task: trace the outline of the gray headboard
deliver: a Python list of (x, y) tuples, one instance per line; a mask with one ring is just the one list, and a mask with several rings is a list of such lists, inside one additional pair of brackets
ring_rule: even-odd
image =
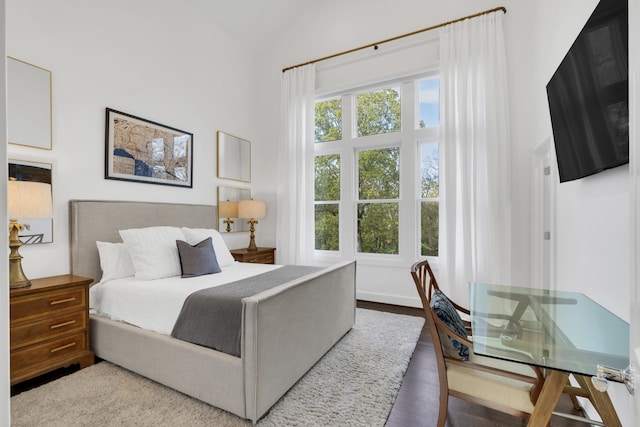
[(70, 233), (70, 268), (72, 274), (94, 278), (96, 282), (101, 278), (101, 271), (96, 241), (115, 242), (122, 242), (118, 231), (122, 229), (156, 226), (181, 226), (193, 228), (218, 228), (217, 206), (207, 205), (122, 201), (96, 200), (70, 200), (69, 205)]

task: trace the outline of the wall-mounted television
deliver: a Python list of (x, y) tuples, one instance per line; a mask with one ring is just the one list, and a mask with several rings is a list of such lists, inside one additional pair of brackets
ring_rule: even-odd
[(559, 172), (560, 182), (575, 180), (629, 162), (628, 60), (628, 0), (601, 0), (546, 86)]

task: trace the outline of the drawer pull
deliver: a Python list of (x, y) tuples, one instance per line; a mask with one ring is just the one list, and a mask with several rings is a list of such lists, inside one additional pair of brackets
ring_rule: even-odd
[(77, 298), (73, 297), (69, 297), (71, 298), (67, 298), (59, 300), (55, 300), (50, 302), (50, 305), (54, 305), (61, 304), (73, 301)]
[(54, 353), (74, 346), (77, 344), (74, 342), (50, 350), (51, 353)]
[(57, 324), (52, 325), (51, 324), (50, 329), (55, 329), (70, 325), (76, 323), (76, 320), (71, 320), (69, 321)]

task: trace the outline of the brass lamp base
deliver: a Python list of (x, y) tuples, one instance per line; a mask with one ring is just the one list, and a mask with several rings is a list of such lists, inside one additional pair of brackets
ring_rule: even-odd
[(231, 232), (231, 224), (235, 223), (234, 222), (231, 218), (227, 218), (221, 222), (226, 223), (226, 232)]
[(25, 227), (21, 224), (17, 224), (16, 220), (10, 220), (9, 229), (10, 234), (9, 239), (9, 246), (10, 250), (9, 261), (9, 286), (11, 289), (27, 287), (31, 285), (31, 282), (26, 277), (22, 269), (21, 262), (22, 257), (19, 253), (19, 248), (22, 244), (17, 233)]
[(255, 230), (255, 226), (258, 222), (258, 221), (252, 218), (247, 221), (250, 225), (250, 243), (248, 247), (247, 246), (247, 251), (257, 251), (257, 247), (255, 243), (255, 233), (254, 235)]

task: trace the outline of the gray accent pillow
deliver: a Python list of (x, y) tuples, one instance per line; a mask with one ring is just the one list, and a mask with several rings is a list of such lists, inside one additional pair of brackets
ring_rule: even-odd
[(186, 278), (209, 274), (217, 273), (221, 272), (212, 243), (212, 238), (210, 237), (193, 246), (184, 241), (176, 240), (180, 261), (182, 273), (181, 277)]

